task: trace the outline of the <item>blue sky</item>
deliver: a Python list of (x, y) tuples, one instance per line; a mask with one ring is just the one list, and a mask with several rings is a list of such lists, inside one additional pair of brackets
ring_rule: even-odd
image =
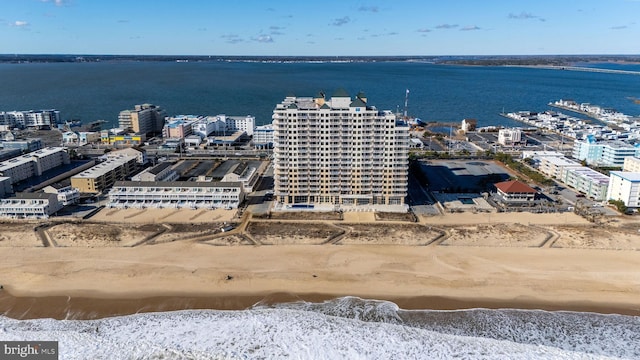
[(640, 54), (640, 0), (510, 0), (433, 0), (357, 1), (345, 0), (305, 1), (223, 0), (0, 0), (0, 54), (153, 54), (182, 55), (321, 55), (326, 56), (365, 55), (500, 55), (523, 54)]

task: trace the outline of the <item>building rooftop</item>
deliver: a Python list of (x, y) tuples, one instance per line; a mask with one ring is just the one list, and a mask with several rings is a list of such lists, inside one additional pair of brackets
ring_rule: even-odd
[(552, 164), (556, 166), (575, 166), (579, 167), (583, 165), (575, 161), (569, 159), (565, 157), (555, 156), (549, 156), (547, 157), (542, 157), (541, 160), (548, 163)]
[(105, 174), (116, 169), (121, 166), (132, 160), (138, 159), (134, 156), (121, 155), (117, 157), (112, 157), (107, 160), (88, 169), (72, 177), (75, 178), (94, 178)]
[(152, 168), (148, 170), (148, 172), (154, 175), (157, 175), (161, 172), (167, 168), (172, 166), (174, 164), (167, 162), (163, 162)]
[(233, 169), (232, 173), (237, 174), (235, 175), (241, 176), (246, 170), (248, 166), (249, 165), (245, 162), (241, 162)]
[(516, 180), (511, 181), (507, 181), (494, 184), (495, 187), (505, 193), (536, 193), (537, 191), (531, 187), (526, 184)]
[(33, 161), (34, 157), (38, 158), (42, 158), (53, 154), (61, 152), (65, 152), (64, 148), (60, 147), (51, 147), (47, 148), (38, 150), (22, 155), (9, 159), (0, 163), (0, 172), (14, 167), (25, 163)]
[(113, 187), (155, 187), (159, 188), (176, 187), (212, 187), (235, 188), (242, 188), (242, 182), (210, 182), (188, 181), (155, 182), (153, 181), (116, 181)]
[(640, 173), (636, 172), (630, 172), (616, 171), (612, 171), (609, 173), (613, 176), (617, 176), (628, 181), (633, 182), (640, 182)]

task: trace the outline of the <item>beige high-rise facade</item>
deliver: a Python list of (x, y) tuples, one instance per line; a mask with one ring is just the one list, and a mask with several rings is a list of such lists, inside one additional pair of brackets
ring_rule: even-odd
[(372, 209), (392, 205), (394, 209), (403, 208), (407, 190), (409, 135), (409, 126), (390, 111), (382, 111), (369, 104), (365, 95), (360, 92), (353, 100), (345, 90), (338, 90), (328, 100), (322, 92), (314, 97), (301, 97), (289, 96), (276, 106), (273, 115), (274, 145), (274, 176), (276, 200), (286, 206), (329, 205), (336, 209), (358, 207)]
[(161, 108), (151, 104), (143, 104), (141, 105), (136, 105), (134, 110), (124, 110), (119, 113), (119, 127), (133, 132), (139, 134), (157, 133), (161, 132), (164, 125), (164, 120), (167, 113)]

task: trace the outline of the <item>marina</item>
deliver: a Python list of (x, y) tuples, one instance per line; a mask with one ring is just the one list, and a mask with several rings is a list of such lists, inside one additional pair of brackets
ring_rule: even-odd
[(640, 118), (630, 116), (612, 109), (586, 103), (579, 104), (572, 100), (561, 100), (547, 104), (550, 106), (569, 111), (589, 117), (594, 120), (580, 118), (555, 111), (536, 112), (532, 111), (521, 111), (506, 113), (501, 113), (502, 116), (537, 128), (555, 132), (575, 140), (582, 140), (592, 137), (598, 140), (636, 140), (640, 138)]

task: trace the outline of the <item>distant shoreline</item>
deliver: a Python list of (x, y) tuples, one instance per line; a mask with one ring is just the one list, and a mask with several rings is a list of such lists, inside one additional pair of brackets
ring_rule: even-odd
[(498, 66), (503, 65), (538, 66), (573, 66), (577, 63), (613, 62), (621, 64), (640, 64), (640, 55), (546, 55), (462, 56), (434, 55), (426, 56), (267, 56), (193, 55), (121, 55), (45, 54), (0, 54), (0, 63), (75, 63), (98, 62), (175, 62), (179, 63), (200, 62), (249, 62), (272, 63), (330, 63), (373, 62), (405, 62), (428, 63), (446, 65)]

